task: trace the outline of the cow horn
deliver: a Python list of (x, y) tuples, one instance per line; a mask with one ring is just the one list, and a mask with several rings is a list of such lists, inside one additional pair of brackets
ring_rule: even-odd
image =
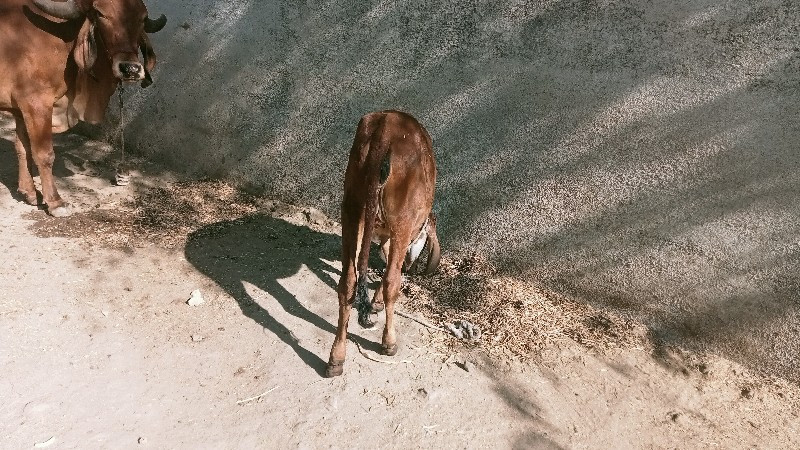
[(159, 31), (167, 24), (167, 20), (166, 15), (162, 14), (159, 18), (154, 20), (147, 17), (145, 18), (144, 27), (144, 31), (147, 33), (154, 33)]
[(83, 16), (83, 12), (78, 7), (74, 0), (68, 0), (63, 2), (59, 2), (51, 0), (33, 0), (33, 3), (44, 12), (50, 15), (58, 18), (67, 20), (71, 19), (75, 19)]

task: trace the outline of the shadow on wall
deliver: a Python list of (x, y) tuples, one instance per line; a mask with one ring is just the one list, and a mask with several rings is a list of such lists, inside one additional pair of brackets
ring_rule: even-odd
[[(252, 215), (241, 219), (213, 224), (191, 233), (185, 248), (186, 259), (223, 289), (236, 300), (244, 315), (261, 325), (292, 348), (304, 362), (322, 376), (327, 362), (319, 357), (315, 351), (321, 349), (308, 349), (300, 342), (291, 329), (273, 317), (261, 303), (272, 299), (255, 299), (251, 293), (252, 289), (264, 291), (288, 313), (329, 334), (331, 338), (325, 345), (330, 345), (335, 334), (336, 326), (310, 310), (281, 284), (281, 280), (296, 275), (303, 265), (332, 289), (330, 299), (331, 305), (336, 304), (335, 288), (338, 281), (339, 272), (325, 261), (338, 261), (341, 247), (339, 236), (312, 231), (308, 227), (294, 225), (283, 220), (264, 215)], [(364, 348), (379, 351), (379, 345), (350, 334), (349, 338)]]
[(126, 141), (188, 173), (227, 177), (282, 201), (314, 205), (336, 218), (346, 157), (358, 119), (366, 111), (392, 107), (409, 111), (424, 123), (434, 138), (440, 174), (436, 205), (444, 246), (458, 252), (484, 251), (508, 271), (526, 274), (547, 286), (644, 319), (661, 339), (700, 346), (711, 345), (743, 361), (800, 376), (795, 359), (783, 357), (789, 344), (800, 337), (800, 311), (796, 299), (800, 253), (797, 198), (800, 100), (800, 3), (774, 0), (760, 2), (696, 0), (679, 4), (636, 0), (605, 5), (575, 0), (536, 2), (455, 2), (330, 2), (312, 8), (295, 2), (188, 0), (178, 5), (153, 0), (149, 9), (167, 12), (172, 28), (153, 36), (160, 60), (154, 86), (131, 97), (132, 120)]

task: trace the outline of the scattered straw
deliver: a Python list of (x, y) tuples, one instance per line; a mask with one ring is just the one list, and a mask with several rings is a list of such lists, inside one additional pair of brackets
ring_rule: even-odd
[(272, 392), (278, 388), (280, 386), (276, 386), (272, 388), (259, 395), (255, 396), (245, 399), (237, 401), (236, 403), (240, 405), (252, 401), (257, 400)]
[(134, 198), (108, 209), (99, 208), (76, 213), (66, 218), (55, 218), (38, 215), (33, 229), (39, 236), (89, 237), (105, 245), (113, 247), (140, 247), (155, 245), (167, 248), (176, 248), (185, 244), (188, 234), (210, 224), (239, 218), (257, 211), (258, 206), (255, 198), (223, 182), (216, 181), (173, 182), (165, 187), (145, 188)]
[(401, 310), (395, 309), (395, 314), (406, 318), (414, 321), (428, 328), (438, 331), (447, 332), (445, 329), (432, 324), (428, 321), (424, 319), (405, 312)]
[(447, 345), (464, 345), (480, 347), (493, 356), (525, 359), (558, 339), (571, 338), (587, 347), (603, 350), (615, 347), (640, 345), (647, 330), (634, 322), (542, 289), (532, 283), (505, 276), (499, 276), (493, 266), (483, 258), (474, 256), (458, 260), (443, 259), (439, 272), (431, 277), (414, 277), (403, 287), (406, 297), (405, 308), (433, 319), (434, 323), (452, 323), (458, 320), (467, 320), (481, 328), (483, 335), (479, 343), (463, 343), (452, 337), (444, 338)]
[(395, 364), (412, 363), (412, 361), (408, 360), (390, 361), (381, 359), (373, 356), (368, 353), (362, 348), (358, 342), (355, 342), (358, 349), (361, 354), (366, 358), (372, 361), (381, 363), (386, 364)]
[[(412, 277), (404, 285), (404, 310), (396, 313), (430, 329), (444, 331), (441, 325), (459, 320), (467, 320), (482, 329), (482, 339), (477, 343), (462, 343), (445, 332), (435, 334), (430, 339), (451, 346), (460, 345), (477, 346), (498, 357), (525, 358), (558, 339), (568, 337), (588, 347), (601, 350), (617, 347), (642, 345), (643, 327), (618, 316), (572, 300), (518, 279), (498, 275), (494, 267), (484, 258), (474, 256), (460, 259), (443, 258), (439, 271), (431, 277)], [(223, 182), (215, 181), (174, 182), (163, 187), (141, 188), (136, 197), (123, 203), (78, 213), (66, 218), (50, 218), (38, 213), (33, 227), (39, 236), (83, 237), (111, 247), (125, 248), (155, 245), (170, 248), (180, 248), (193, 231), (240, 218), (259, 211), (260, 207), (257, 199)], [(358, 347), (363, 356), (374, 361), (390, 364), (398, 361), (384, 361), (366, 354)], [(286, 206), (288, 215), (295, 214), (302, 209)], [(309, 214), (307, 223), (314, 222)]]

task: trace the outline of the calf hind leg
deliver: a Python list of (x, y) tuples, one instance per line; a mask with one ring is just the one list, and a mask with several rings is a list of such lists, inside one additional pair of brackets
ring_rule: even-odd
[(336, 335), (331, 350), (329, 360), (327, 364), (325, 376), (329, 378), (343, 374), (343, 365), (345, 360), (346, 352), (347, 330), (354, 293), (355, 283), (355, 272), (352, 264), (347, 267), (343, 267), (342, 275), (337, 290), (339, 302), (339, 314)]
[[(372, 312), (377, 313), (384, 310), (385, 307), (383, 291), (383, 283), (382, 281), (376, 290), (372, 302)], [(381, 250), (384, 262), (387, 262), (387, 269), (388, 267), (388, 257), (390, 249), (391, 240), (387, 239), (383, 239), (381, 243)], [(384, 274), (385, 276), (386, 271), (385, 269)]]
[(355, 256), (358, 252), (358, 246), (359, 230), (350, 223), (347, 215), (343, 213), (342, 222), (342, 273), (337, 288), (339, 307), (339, 314), (336, 335), (331, 350), (325, 373), (325, 377), (334, 377), (342, 374), (346, 353), (347, 331), (350, 315), (355, 294), (356, 276)]
[(390, 356), (394, 356), (398, 351), (394, 321), (394, 307), (401, 287), (402, 277), (401, 271), (405, 253), (403, 250), (405, 247), (392, 244), (390, 249), (387, 267), (381, 285), (385, 306), (386, 322), (383, 335), (381, 349), (383, 354)]

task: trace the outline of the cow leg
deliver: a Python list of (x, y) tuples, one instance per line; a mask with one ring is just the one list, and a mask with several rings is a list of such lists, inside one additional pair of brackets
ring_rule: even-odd
[(339, 314), (336, 334), (325, 373), (326, 377), (334, 377), (342, 374), (346, 353), (347, 331), (350, 314), (355, 295), (356, 275), (356, 259), (358, 252), (359, 231), (357, 227), (351, 226), (344, 213), (342, 219), (342, 273), (337, 289), (339, 305)]
[(328, 363), (326, 369), (326, 377), (334, 377), (342, 374), (346, 353), (347, 329), (354, 296), (356, 280), (355, 269), (354, 264), (349, 264), (347, 268), (343, 268), (343, 272), (337, 289), (339, 304), (339, 314), (336, 335), (332, 346)]
[(29, 150), (38, 169), (41, 182), (43, 199), (47, 207), (47, 212), (56, 217), (63, 217), (70, 214), (69, 205), (59, 196), (52, 171), (55, 158), (53, 147), (52, 130), (52, 124), (53, 104), (36, 106), (32, 104), (25, 108), (20, 107), (30, 146)]
[[(384, 298), (383, 291), (383, 280), (376, 290), (372, 302), (372, 309), (373, 313), (377, 313), (384, 310), (385, 305), (383, 298)], [(388, 257), (390, 249), (391, 241), (390, 239), (382, 239), (381, 246), (381, 250), (384, 257), (383, 259), (388, 263)]]
[(24, 120), (19, 112), (14, 113), (16, 132), (15, 149), (18, 161), (18, 186), (17, 191), (22, 197), (25, 202), (34, 206), (38, 204), (36, 191), (32, 175), (30, 170), (32, 163), (32, 159), (30, 150), (30, 143), (27, 133)]
[(407, 247), (408, 239), (393, 239), (390, 246), (389, 257), (387, 263), (387, 267), (381, 284), (385, 306), (386, 322), (383, 335), (381, 349), (383, 354), (390, 356), (394, 356), (397, 352), (396, 334), (394, 324), (394, 306), (400, 291), (402, 280), (402, 267), (405, 255), (405, 248)]

